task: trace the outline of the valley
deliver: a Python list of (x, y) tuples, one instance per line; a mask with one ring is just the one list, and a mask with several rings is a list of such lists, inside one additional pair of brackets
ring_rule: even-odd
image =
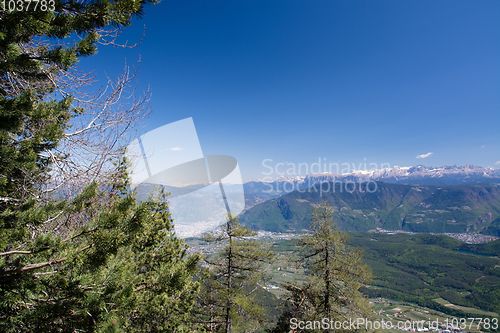
[[(391, 320), (394, 325), (399, 321), (431, 319), (444, 325), (446, 318), (500, 318), (500, 240), (479, 244), (468, 244), (445, 235), (417, 234), (397, 234), (358, 232), (349, 233), (351, 246), (360, 248), (364, 253), (364, 260), (373, 271), (373, 281), (361, 291), (369, 298), (375, 318), (379, 320)], [(271, 243), (278, 254), (278, 259), (266, 268), (267, 280), (260, 286), (279, 300), (286, 299), (286, 294), (282, 287), (283, 284), (304, 281), (304, 269), (294, 264), (299, 251), (294, 242), (295, 234), (261, 232), (257, 239)], [(203, 253), (210, 256), (217, 248), (210, 248), (199, 238), (189, 238), (190, 251)], [(480, 329), (468, 329), (467, 332), (478, 332)], [(382, 330), (379, 332), (389, 332), (392, 330)]]

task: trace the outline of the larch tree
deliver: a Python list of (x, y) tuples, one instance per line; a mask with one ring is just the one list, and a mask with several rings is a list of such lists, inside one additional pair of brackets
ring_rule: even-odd
[[(310, 225), (311, 232), (296, 240), (302, 251), (300, 262), (306, 269), (306, 282), (299, 284), (288, 284), (284, 286), (288, 291), (292, 307), (285, 315), (288, 319), (295, 318), (302, 320), (313, 320), (320, 321), (327, 317), (330, 323), (337, 321), (343, 322), (350, 319), (354, 321), (358, 318), (368, 318), (370, 313), (367, 300), (361, 293), (359, 289), (367, 284), (372, 276), (368, 267), (363, 263), (362, 252), (352, 248), (348, 244), (348, 234), (342, 232), (337, 229), (333, 221), (334, 209), (325, 202), (318, 207), (313, 207)], [(333, 327), (328, 328), (333, 331)]]
[(99, 90), (93, 95), (85, 95), (82, 88), (92, 83), (91, 77), (74, 69), (79, 58), (96, 54), (98, 44), (114, 44), (120, 30), (128, 26), (134, 17), (142, 17), (146, 4), (155, 4), (157, 0), (65, 1), (55, 0), (52, 6), (0, 12), (0, 331), (5, 332), (134, 332), (191, 331), (187, 319), (199, 285), (191, 279), (197, 269), (199, 256), (187, 254), (184, 242), (175, 236), (166, 198), (162, 193), (144, 202), (138, 202), (129, 190), (126, 162), (120, 156), (121, 141), (135, 121), (147, 115), (148, 97), (120, 100), (134, 76), (127, 71), (108, 89)]
[(264, 273), (265, 264), (274, 260), (275, 255), (271, 245), (254, 239), (257, 233), (239, 223), (236, 217), (229, 215), (227, 222), (220, 226), (216, 232), (205, 234), (203, 239), (210, 243), (218, 244), (220, 248), (214, 255), (204, 259), (208, 265), (198, 298), (197, 307), (194, 311), (198, 322), (202, 323), (205, 329), (212, 332), (238, 332), (253, 331), (263, 323), (263, 308), (255, 303), (255, 292), (258, 288), (262, 288), (261, 284)]

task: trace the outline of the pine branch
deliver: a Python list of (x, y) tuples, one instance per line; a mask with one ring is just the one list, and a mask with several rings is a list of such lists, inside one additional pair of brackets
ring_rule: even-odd
[(45, 267), (50, 265), (59, 263), (64, 261), (68, 258), (62, 258), (58, 259), (52, 260), (42, 263), (34, 264), (27, 265), (23, 267), (17, 269), (1, 272), (0, 271), (0, 276), (7, 275), (15, 274), (33, 270)]
[(51, 249), (50, 247), (45, 247), (36, 251), (21, 251), (17, 250), (5, 252), (4, 253), (0, 253), (0, 256), (3, 256), (15, 254), (34, 254), (38, 253)]

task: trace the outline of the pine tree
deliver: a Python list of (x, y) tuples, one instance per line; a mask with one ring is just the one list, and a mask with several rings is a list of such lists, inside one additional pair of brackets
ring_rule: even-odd
[(204, 240), (210, 243), (214, 243), (223, 246), (214, 256), (204, 259), (209, 266), (205, 273), (205, 278), (202, 284), (202, 290), (198, 298), (198, 307), (195, 312), (199, 322), (204, 324), (205, 329), (214, 332), (241, 332), (254, 329), (260, 325), (263, 319), (263, 308), (255, 304), (254, 293), (260, 286), (263, 275), (263, 265), (274, 259), (274, 253), (270, 245), (250, 238), (255, 237), (257, 233), (239, 224), (237, 218), (230, 215), (226, 223), (221, 226), (217, 232), (205, 235)]
[[(0, 332), (107, 332), (128, 331), (133, 332), (192, 331), (186, 323), (198, 289), (198, 283), (191, 280), (198, 267), (199, 256), (187, 254), (185, 242), (175, 237), (166, 199), (163, 194), (144, 202), (138, 202), (129, 191), (125, 161), (115, 160), (116, 165), (106, 184), (92, 182), (85, 187), (74, 187), (78, 194), (63, 198), (54, 187), (54, 171), (67, 153), (55, 154), (71, 125), (71, 120), (85, 112), (77, 104), (68, 78), (74, 79), (74, 66), (80, 57), (94, 55), (107, 30), (128, 26), (133, 18), (143, 15), (145, 5), (157, 1), (125, 0), (80, 2), (82, 1), (55, 1), (55, 10), (0, 12)], [(66, 37), (78, 36), (76, 43), (66, 44)]]
[[(53, 170), (64, 156), (56, 156), (53, 152), (65, 135), (71, 120), (84, 112), (75, 97), (79, 88), (91, 83), (91, 79), (76, 71), (74, 66), (80, 58), (90, 56), (96, 53), (98, 43), (111, 44), (118, 31), (131, 24), (132, 18), (143, 16), (145, 4), (159, 2), (154, 0), (77, 1), (73, 0), (63, 1), (55, 0), (54, 10), (35, 10), (34, 3), (28, 11), (0, 11), (0, 161), (0, 205), (15, 205), (29, 196), (39, 197), (41, 193), (35, 193), (47, 179), (49, 164)], [(7, 206), (0, 206), (2, 212)]]
[(300, 284), (289, 284), (285, 286), (289, 293), (289, 298), (294, 307), (285, 314), (288, 318), (301, 318), (301, 320), (320, 320), (324, 318), (335, 321), (355, 320), (359, 318), (369, 318), (368, 302), (358, 290), (369, 281), (371, 274), (367, 266), (362, 263), (362, 252), (348, 246), (348, 235), (338, 230), (333, 223), (333, 209), (325, 201), (320, 207), (313, 207), (310, 226), (311, 233), (298, 239), (298, 244), (303, 250), (300, 261), (307, 271), (307, 282)]
[[(193, 281), (193, 276), (197, 270), (199, 259), (198, 255), (187, 255), (185, 242), (175, 237), (165, 195), (138, 204), (132, 193), (127, 192), (126, 180), (111, 191), (100, 192), (96, 183), (88, 187), (76, 198), (70, 202), (59, 202), (66, 217), (76, 213), (89, 214), (89, 221), (82, 227), (63, 237), (54, 237), (47, 232), (30, 241), (29, 237), (24, 238), (31, 251), (11, 251), (0, 253), (3, 259), (0, 286), (1, 299), (0, 308), (0, 330), (5, 332), (36, 331), (50, 332), (99, 331), (104, 332), (122, 330), (133, 332), (192, 331), (187, 324), (189, 312), (194, 304), (199, 283)], [(27, 256), (33, 264), (25, 263)], [(103, 195), (105, 200), (95, 200)]]

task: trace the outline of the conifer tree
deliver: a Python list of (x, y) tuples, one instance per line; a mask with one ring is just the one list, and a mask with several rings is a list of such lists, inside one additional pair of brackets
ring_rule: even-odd
[[(44, 247), (30, 254), (31, 259), (37, 263), (1, 271), (2, 282), (0, 286), (2, 295), (0, 329), (5, 332), (40, 331), (46, 332), (103, 331), (153, 332), (164, 331), (191, 331), (186, 323), (198, 289), (198, 283), (192, 281), (200, 258), (196, 255), (187, 255), (185, 243), (173, 235), (173, 226), (165, 196), (138, 203), (132, 193), (127, 193), (125, 182), (110, 193), (114, 195), (100, 202), (95, 200), (96, 196), (109, 195), (110, 191), (100, 192), (95, 184), (88, 187), (74, 201), (66, 203), (65, 214), (71, 214), (78, 210), (83, 210), (92, 217), (84, 226), (72, 232), (66, 238), (45, 236)], [(20, 263), (27, 253), (2, 253), (4, 258), (14, 257)]]
[(250, 238), (255, 237), (257, 233), (239, 223), (236, 217), (229, 215), (227, 222), (222, 225), (217, 232), (206, 234), (204, 240), (211, 243), (219, 244), (223, 247), (213, 256), (205, 259), (209, 267), (205, 272), (206, 273), (201, 292), (198, 298), (198, 306), (195, 311), (199, 322), (203, 323), (206, 330), (214, 332), (242, 332), (256, 329), (261, 323), (263, 319), (263, 308), (255, 304), (254, 295), (262, 280), (264, 264), (274, 259), (274, 253), (270, 245)]
[[(82, 83), (73, 70), (79, 58), (95, 54), (98, 43), (113, 43), (103, 39), (107, 32), (128, 26), (133, 18), (144, 14), (144, 5), (158, 1), (126, 0), (102, 1), (55, 1), (53, 10), (37, 10), (0, 12), (0, 332), (118, 332), (192, 331), (185, 323), (199, 285), (191, 280), (200, 257), (187, 254), (185, 242), (175, 237), (172, 221), (164, 194), (140, 204), (128, 190), (126, 163), (118, 159), (107, 183), (90, 182), (86, 187), (74, 186), (75, 195), (64, 197), (54, 186), (54, 171), (68, 156), (68, 150), (56, 153), (72, 124), (71, 120), (85, 112), (79, 105), (71, 92)], [(76, 36), (76, 42), (68, 44), (66, 39)]]
[[(338, 230), (333, 223), (333, 209), (325, 202), (318, 207), (313, 207), (310, 225), (311, 232), (297, 240), (302, 250), (301, 263), (306, 269), (307, 275), (307, 282), (300, 284), (289, 284), (285, 286), (289, 293), (289, 298), (294, 307), (285, 314), (288, 319), (297, 318), (304, 320), (321, 320), (326, 317), (331, 321), (344, 321), (350, 319), (354, 321), (358, 318), (369, 318), (368, 302), (358, 290), (369, 281), (371, 274), (368, 267), (362, 261), (362, 252), (348, 246), (348, 235)], [(331, 331), (339, 331), (334, 329), (330, 327)]]

